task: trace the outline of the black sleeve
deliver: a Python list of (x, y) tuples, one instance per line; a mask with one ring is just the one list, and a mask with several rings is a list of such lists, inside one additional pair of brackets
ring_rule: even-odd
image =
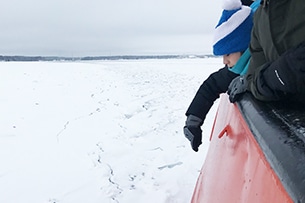
[(200, 87), (197, 92), (186, 113), (186, 117), (187, 116), (191, 114), (196, 116), (202, 119), (203, 120), (205, 119), (206, 115), (212, 106), (215, 100), (218, 99), (220, 94), (226, 92), (230, 83), (234, 78), (238, 76), (238, 74), (236, 74), (230, 71), (227, 66), (211, 74), (203, 83)]
[(285, 92), (279, 90), (281, 85), (282, 85), (279, 79), (276, 75), (271, 69), (272, 67), (269, 69), (271, 63), (268, 63), (264, 65), (264, 67), (259, 73), (256, 80), (256, 88), (259, 94), (264, 96), (260, 98), (260, 100), (267, 101), (277, 101), (281, 99), (283, 99), (289, 95), (285, 95)]
[(262, 69), (258, 72), (256, 80), (256, 88), (260, 94), (264, 96), (264, 100), (270, 101), (287, 100), (303, 100), (304, 96), (305, 74), (305, 43), (302, 43), (294, 48), (288, 50), (283, 54), (276, 60), (272, 62), (265, 64)]

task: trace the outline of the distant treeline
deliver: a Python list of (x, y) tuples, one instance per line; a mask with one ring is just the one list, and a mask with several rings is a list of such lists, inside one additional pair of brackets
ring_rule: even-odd
[(42, 56), (4, 56), (0, 55), (0, 61), (78, 61), (85, 60), (83, 61), (94, 60), (128, 60), (149, 59), (172, 59), (193, 58), (203, 58), (216, 57), (213, 55), (132, 55), (112, 56), (97, 56), (77, 57), (52, 57), (46, 56), (48, 57)]

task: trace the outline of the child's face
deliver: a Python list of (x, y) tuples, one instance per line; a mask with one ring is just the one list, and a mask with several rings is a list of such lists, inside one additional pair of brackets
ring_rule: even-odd
[(233, 67), (237, 62), (241, 55), (241, 52), (234, 52), (236, 53), (226, 54), (228, 55), (223, 55), (223, 63), (229, 67)]

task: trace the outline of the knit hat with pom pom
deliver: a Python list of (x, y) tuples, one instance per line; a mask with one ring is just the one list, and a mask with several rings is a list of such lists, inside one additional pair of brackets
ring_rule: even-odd
[(238, 52), (242, 52), (247, 49), (250, 42), (251, 34), (253, 23), (252, 19), (253, 13), (250, 7), (246, 6), (243, 6), (240, 0), (225, 0), (223, 5), (223, 9), (222, 15), (215, 29), (213, 44), (213, 55), (224, 55), (233, 53)]

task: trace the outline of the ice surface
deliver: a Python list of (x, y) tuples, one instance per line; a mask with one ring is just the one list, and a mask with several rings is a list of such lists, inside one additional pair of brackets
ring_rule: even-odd
[(184, 113), (202, 82), (213, 72), (222, 67), (222, 61), (218, 58), (193, 58), (191, 59), (141, 60), (97, 61), (79, 62), (0, 62), (0, 69), (0, 145), (0, 158), (1, 162), (0, 173), (0, 202), (11, 203), (41, 203), (45, 202), (60, 203), (102, 203), (113, 202), (132, 203), (136, 202), (157, 203), (182, 203), (189, 202), (208, 148), (208, 140), (217, 106), (217, 101), (208, 115), (203, 127), (204, 135), (204, 143), (199, 149), (199, 153), (193, 152), (182, 132), (185, 119)]

